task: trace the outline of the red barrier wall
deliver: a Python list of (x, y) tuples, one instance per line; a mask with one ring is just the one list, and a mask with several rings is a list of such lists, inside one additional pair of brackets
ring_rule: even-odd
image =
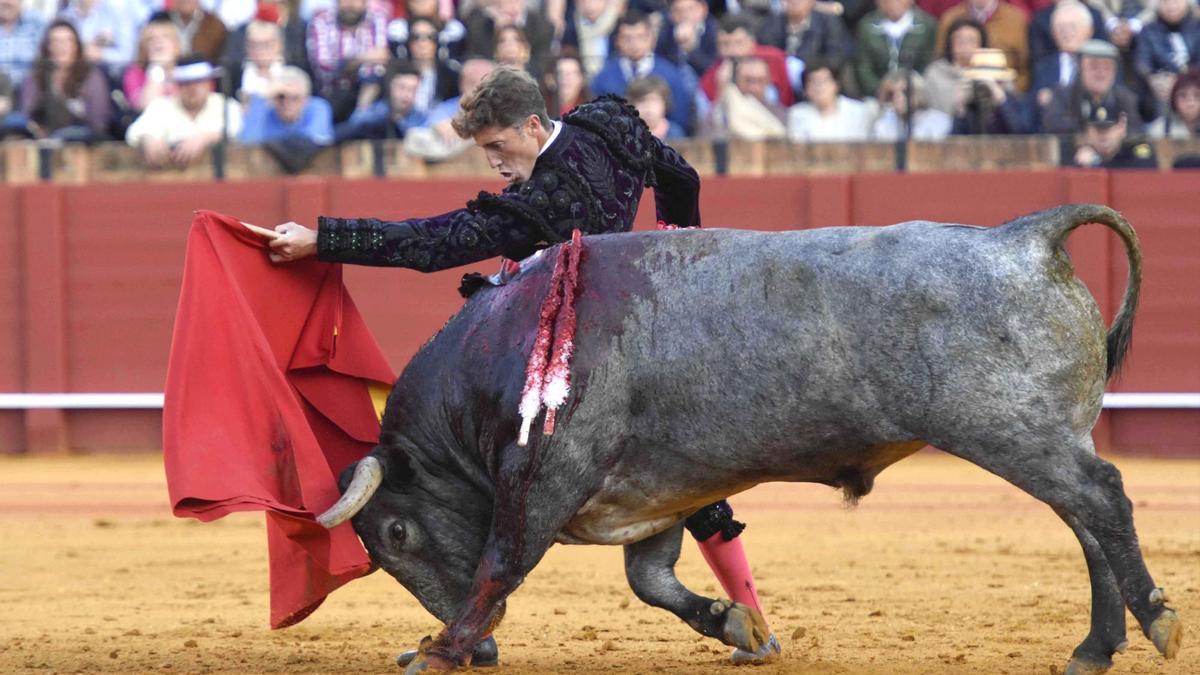
[[(313, 225), (319, 214), (396, 218), (457, 208), (481, 189), (496, 189), (500, 184), (474, 181), (413, 181), (295, 179), (240, 183), (0, 187), (0, 392), (161, 392), (191, 210), (208, 207), (266, 226), (289, 220)], [(1018, 172), (706, 179), (702, 192), (704, 226), (777, 230), (846, 224), (887, 224), (915, 218), (993, 225), (1037, 209), (1068, 202), (1106, 202), (1126, 214), (1140, 235), (1147, 264), (1133, 350), (1123, 375), (1109, 390), (1133, 392), (1200, 392), (1200, 175), (1184, 173)], [(408, 271), (348, 267), (347, 284), (397, 371), (460, 304), (455, 290), (463, 269), (427, 275)], [(0, 452), (70, 448), (80, 450), (154, 449), (160, 446), (161, 428), (157, 411), (0, 411)], [(1200, 410), (1181, 411), (1110, 411), (1097, 431), (1098, 444), (1119, 450), (1171, 454), (1200, 454)], [(1098, 226), (1074, 233), (1069, 245), (1079, 276), (1088, 284), (1108, 319), (1119, 305), (1126, 278), (1125, 254), (1117, 238)], [(649, 198), (638, 217), (638, 228), (651, 227), (655, 216)], [(494, 261), (473, 266), (491, 272)]]

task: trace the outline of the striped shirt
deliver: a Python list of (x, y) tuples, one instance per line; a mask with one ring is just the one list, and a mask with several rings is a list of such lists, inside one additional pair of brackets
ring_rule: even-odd
[(368, 9), (362, 20), (353, 27), (346, 28), (339, 25), (336, 12), (328, 10), (319, 11), (308, 25), (307, 46), (310, 62), (318, 82), (318, 89), (323, 93), (327, 93), (339, 74), (344, 63), (358, 58), (363, 54), (379, 47), (387, 48), (387, 15), (375, 9)]

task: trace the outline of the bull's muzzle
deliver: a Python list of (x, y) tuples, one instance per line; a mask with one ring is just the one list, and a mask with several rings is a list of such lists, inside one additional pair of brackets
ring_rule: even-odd
[(349, 486), (339, 500), (329, 509), (317, 517), (317, 521), (326, 528), (332, 528), (343, 523), (351, 518), (365, 506), (381, 483), (383, 478), (383, 467), (375, 457), (368, 456), (358, 463)]

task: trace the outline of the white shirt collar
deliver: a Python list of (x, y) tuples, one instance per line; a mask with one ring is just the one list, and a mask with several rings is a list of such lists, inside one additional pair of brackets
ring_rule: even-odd
[(552, 132), (545, 143), (539, 151), (538, 156), (539, 157), (547, 151), (557, 138), (562, 128), (562, 123), (556, 120), (551, 122), (552, 126)]

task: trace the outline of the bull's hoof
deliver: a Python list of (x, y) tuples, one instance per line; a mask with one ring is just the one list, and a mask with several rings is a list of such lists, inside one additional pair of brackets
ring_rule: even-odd
[(760, 665), (772, 662), (780, 658), (781, 652), (781, 647), (775, 635), (771, 634), (767, 642), (757, 652), (750, 652), (739, 648), (734, 651), (731, 656), (731, 662), (735, 665)]
[[(498, 648), (494, 637), (490, 636), (478, 642), (473, 651), (470, 666), (475, 667), (490, 667), (498, 665)], [(419, 656), (420, 650), (406, 650), (396, 657), (396, 664), (401, 667), (407, 666)]]
[(722, 638), (725, 643), (751, 653), (756, 653), (767, 644), (770, 634), (764, 618), (757, 610), (745, 605), (725, 600), (717, 600), (710, 607), (710, 612), (715, 615), (724, 615)]
[(1183, 629), (1182, 624), (1175, 611), (1169, 609), (1165, 609), (1152, 623), (1149, 629), (1148, 636), (1162, 655), (1169, 660), (1176, 657), (1181, 645)]
[(1109, 670), (1113, 664), (1110, 660), (1106, 663), (1079, 657), (1075, 657), (1070, 660), (1065, 670), (1064, 675), (1099, 675)]
[(450, 660), (435, 654), (426, 653), (424, 654), (418, 654), (416, 658), (409, 663), (405, 671), (405, 675), (418, 675), (424, 673), (432, 673), (451, 672), (457, 669), (459, 665)]

